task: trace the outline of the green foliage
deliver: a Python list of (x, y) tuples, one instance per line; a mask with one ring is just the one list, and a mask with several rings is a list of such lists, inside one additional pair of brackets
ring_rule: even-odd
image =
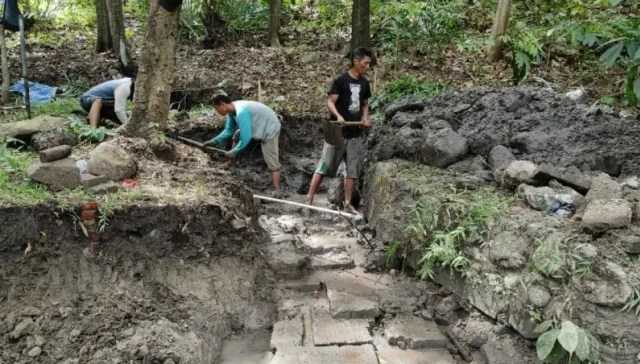
[(423, 98), (428, 98), (438, 96), (446, 86), (438, 82), (426, 81), (422, 81), (411, 75), (406, 74), (395, 80), (384, 84), (378, 92), (371, 99), (370, 106), (373, 110), (382, 109), (395, 101), (400, 99), (409, 95), (414, 95)]
[(484, 240), (489, 231), (489, 222), (505, 210), (510, 200), (492, 189), (485, 189), (477, 191), (460, 190), (453, 187), (449, 190), (444, 190), (430, 194), (419, 203), (411, 214), (405, 235), (412, 244), (424, 247), (424, 254), (419, 262), (422, 277), (432, 279), (436, 269), (449, 267), (467, 277), (469, 261), (462, 252), (461, 247), (468, 242), (480, 242)]
[(622, 311), (630, 312), (634, 312), (636, 316), (640, 316), (640, 287), (635, 287), (633, 293), (630, 298), (629, 301), (621, 310)]
[(576, 325), (570, 321), (562, 321), (560, 325), (556, 325), (553, 321), (549, 320), (542, 323), (533, 331), (537, 333), (541, 334), (536, 343), (538, 357), (546, 363), (557, 363), (564, 359), (571, 363), (599, 363), (600, 354), (598, 341), (586, 330)]
[(513, 59), (512, 63), (513, 73), (513, 81), (514, 85), (519, 85), (527, 76), (530, 72), (533, 65), (541, 60), (543, 53), (543, 48), (540, 35), (536, 31), (523, 27), (517, 28), (512, 36), (505, 36), (502, 40), (511, 45)]
[(96, 128), (93, 128), (85, 122), (76, 117), (69, 117), (66, 124), (70, 127), (72, 131), (76, 134), (82, 139), (88, 140), (94, 143), (98, 143), (104, 141), (107, 137), (111, 137), (116, 135), (115, 131), (101, 126)]
[(573, 238), (566, 238), (561, 240), (556, 238), (551, 237), (538, 242), (538, 246), (532, 256), (530, 269), (538, 272), (544, 276), (568, 281), (572, 277), (588, 274), (591, 272), (592, 261), (585, 258), (576, 252)]
[[(45, 115), (59, 117), (65, 117), (80, 108), (77, 99), (67, 98), (59, 98), (49, 102), (34, 104), (32, 106), (32, 117), (36, 117), (41, 115)], [(11, 114), (7, 117), (3, 118), (2, 122), (13, 122), (27, 119), (27, 114), (25, 110), (21, 110)]]
[(29, 203), (31, 201), (42, 201), (48, 199), (51, 195), (46, 186), (30, 181), (26, 176), (26, 171), (28, 167), (36, 162), (37, 158), (36, 153), (7, 148), (5, 145), (5, 140), (0, 137), (0, 205)]

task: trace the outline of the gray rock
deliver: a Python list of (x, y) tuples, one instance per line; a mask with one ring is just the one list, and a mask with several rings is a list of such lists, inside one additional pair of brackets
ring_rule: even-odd
[(350, 294), (346, 292), (342, 292), (329, 288), (327, 291), (327, 297), (329, 301), (330, 309), (332, 317), (336, 319), (349, 319), (360, 318), (373, 319), (381, 315), (377, 302), (366, 298)]
[(586, 91), (583, 89), (576, 89), (565, 93), (565, 97), (566, 97), (575, 102), (579, 104), (587, 104), (588, 102), (588, 97)]
[(397, 345), (399, 349), (404, 350), (405, 350), (407, 346), (405, 342), (401, 340), (397, 341), (396, 345)]
[(501, 340), (499, 341), (492, 341), (487, 343), (481, 348), (481, 352), (487, 364), (506, 364), (521, 363), (525, 362), (513, 345), (509, 340)]
[(458, 315), (456, 311), (459, 307), (458, 303), (457, 303), (455, 298), (453, 295), (446, 297), (437, 304), (435, 309), (434, 316), (434, 321), (441, 325), (449, 325), (453, 323), (458, 320)]
[(529, 161), (524, 161), (516, 160), (508, 164), (505, 169), (496, 171), (496, 180), (498, 184), (507, 188), (515, 188), (521, 184), (533, 184), (533, 178), (536, 174), (538, 170), (537, 166), (533, 163)]
[(111, 181), (107, 181), (109, 182), (104, 183), (88, 188), (88, 191), (94, 194), (105, 194), (118, 192), (120, 190), (120, 186), (118, 183)]
[(598, 250), (597, 249), (594, 245), (587, 243), (582, 243), (575, 246), (574, 253), (583, 259), (587, 259), (587, 260), (595, 258), (598, 254)]
[(48, 131), (63, 127), (66, 122), (64, 118), (48, 116), (46, 115), (41, 115), (31, 119), (17, 122), (5, 123), (0, 124), (0, 135), (3, 135), (7, 137), (18, 138), (30, 136), (35, 133)]
[(88, 172), (95, 175), (102, 175), (111, 180), (116, 181), (134, 177), (137, 171), (137, 167), (135, 161), (125, 150), (118, 146), (110, 143), (102, 143), (90, 152), (88, 164)]
[(415, 95), (410, 95), (399, 100), (393, 103), (386, 108), (385, 109), (385, 115), (387, 119), (393, 118), (395, 114), (399, 112), (414, 111), (421, 111), (425, 108), (424, 101)]
[(376, 145), (378, 156), (380, 160), (390, 159), (395, 157), (441, 168), (445, 168), (464, 158), (467, 152), (467, 140), (448, 127), (440, 128), (436, 122), (433, 126), (429, 125), (421, 128), (414, 128), (407, 126), (397, 129), (392, 133), (382, 136), (380, 140)]
[(89, 188), (94, 187), (107, 182), (108, 181), (106, 177), (102, 176), (98, 176), (91, 174), (87, 173), (83, 173), (82, 175), (81, 173), (81, 183), (85, 188)]
[(72, 147), (68, 145), (61, 145), (46, 149), (40, 150), (38, 154), (39, 156), (39, 160), (43, 163), (51, 162), (69, 157), (72, 152)]
[(632, 176), (623, 180), (623, 182), (619, 184), (622, 187), (626, 186), (632, 189), (639, 189), (640, 187), (640, 179), (636, 176)]
[(26, 318), (16, 325), (14, 329), (9, 335), (11, 339), (17, 339), (23, 336), (31, 333), (33, 329), (35, 324), (33, 320), (30, 318)]
[(544, 164), (539, 166), (532, 179), (532, 184), (539, 186), (543, 186), (549, 184), (551, 181), (555, 180), (566, 186), (572, 188), (581, 193), (586, 193), (591, 187), (591, 183), (579, 170), (571, 169), (572, 168), (561, 169), (548, 164)]
[(52, 190), (57, 191), (64, 189), (72, 189), (80, 186), (80, 173), (77, 167), (74, 159), (70, 158), (63, 159), (48, 163), (44, 163), (38, 162), (27, 170), (27, 175), (30, 179), (49, 185)]
[(368, 329), (369, 325), (366, 319), (339, 320), (331, 318), (328, 314), (324, 314), (317, 312), (313, 312), (313, 342), (316, 346), (339, 345), (360, 345), (372, 342), (372, 338)]
[(620, 199), (613, 200), (595, 200), (589, 203), (583, 216), (582, 222), (585, 227), (591, 231), (596, 232), (606, 231), (607, 230), (627, 227), (631, 223), (632, 215), (631, 205), (628, 201)]
[(30, 141), (32, 146), (38, 151), (51, 148), (62, 145), (76, 146), (78, 142), (78, 137), (71, 129), (64, 127), (48, 131), (32, 134)]
[(595, 200), (607, 200), (618, 199), (622, 198), (622, 193), (620, 185), (618, 183), (611, 179), (609, 175), (605, 174), (601, 174), (596, 177), (592, 178), (591, 184), (589, 191), (585, 197), (585, 201), (587, 204)]
[(509, 269), (516, 269), (524, 267), (527, 262), (526, 257), (530, 255), (530, 250), (532, 249), (530, 241), (526, 238), (516, 233), (508, 231), (505, 231), (498, 234), (490, 243), (490, 259), (496, 264), (501, 267)]
[(28, 352), (28, 356), (34, 358), (38, 356), (42, 353), (42, 349), (38, 346), (37, 346), (33, 348)]
[(388, 340), (390, 345), (396, 345), (400, 347), (401, 343), (407, 344), (410, 349), (445, 349), (449, 340), (440, 332), (436, 323), (432, 321), (426, 321), (413, 316), (400, 316), (385, 324), (385, 336)]
[(580, 290), (587, 301), (606, 307), (620, 307), (627, 303), (633, 292), (632, 287), (629, 285), (626, 272), (619, 266), (612, 262), (608, 262), (603, 265), (594, 267), (594, 274), (584, 275), (579, 278), (579, 283), (576, 287)]
[(22, 312), (22, 316), (28, 316), (35, 317), (40, 316), (42, 315), (42, 311), (39, 309), (35, 307), (26, 307)]
[(545, 307), (549, 302), (551, 298), (550, 292), (544, 287), (538, 285), (530, 286), (527, 292), (529, 300), (533, 306), (540, 308)]
[(522, 195), (526, 203), (533, 208), (540, 211), (547, 211), (549, 205), (554, 199), (556, 193), (552, 188), (548, 187), (535, 187), (524, 184), (521, 184), (518, 188), (518, 194)]
[(511, 150), (502, 145), (498, 145), (491, 149), (489, 153), (488, 162), (491, 167), (494, 172), (499, 168), (507, 165), (517, 159), (511, 151)]
[(298, 347), (303, 345), (303, 335), (304, 337), (303, 321), (301, 317), (296, 317), (291, 320), (287, 320), (276, 322), (273, 327), (270, 344), (271, 349), (280, 350), (284, 350), (290, 347)]
[(472, 347), (479, 348), (489, 341), (497, 338), (493, 331), (494, 327), (493, 323), (478, 313), (473, 313), (465, 320), (460, 320), (451, 327), (452, 334), (460, 341), (466, 343)]

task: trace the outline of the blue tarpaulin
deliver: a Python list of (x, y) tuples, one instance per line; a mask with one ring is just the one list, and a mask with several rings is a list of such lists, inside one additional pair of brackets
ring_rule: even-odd
[[(33, 82), (29, 82), (29, 98), (32, 103), (41, 103), (51, 101), (54, 97), (56, 93), (58, 87), (53, 87)], [(24, 96), (24, 85), (22, 80), (21, 80), (11, 86), (10, 91), (18, 93)]]

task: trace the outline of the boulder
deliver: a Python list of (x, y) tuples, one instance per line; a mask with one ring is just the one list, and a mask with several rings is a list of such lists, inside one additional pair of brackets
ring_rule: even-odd
[(111, 180), (116, 181), (134, 177), (137, 170), (136, 164), (133, 158), (122, 148), (113, 144), (107, 143), (102, 143), (92, 151), (89, 156), (88, 168), (88, 172), (95, 175), (102, 175)]
[(41, 115), (34, 118), (17, 122), (0, 124), (0, 135), (3, 135), (7, 137), (18, 138), (25, 138), (39, 132), (44, 132), (63, 127), (66, 122), (64, 118)]
[(596, 232), (600, 232), (612, 229), (623, 228), (627, 227), (631, 223), (632, 215), (632, 210), (631, 205), (628, 201), (620, 199), (616, 199), (612, 200), (596, 200), (589, 203), (583, 216), (582, 221), (584, 226), (591, 231)]
[(414, 111), (421, 111), (425, 108), (424, 100), (420, 99), (415, 95), (410, 95), (399, 100), (393, 103), (386, 108), (385, 109), (385, 114), (387, 119), (391, 119), (395, 114), (399, 112)]
[(488, 162), (494, 172), (499, 168), (507, 165), (517, 159), (511, 151), (511, 150), (502, 145), (498, 145), (491, 149), (489, 153)]
[(541, 211), (546, 211), (553, 200), (556, 193), (552, 188), (548, 187), (535, 187), (524, 184), (521, 184), (518, 188), (518, 194), (522, 195), (525, 201), (528, 205), (534, 209)]
[(500, 186), (508, 188), (515, 188), (523, 183), (528, 184), (533, 184), (533, 178), (538, 171), (538, 167), (533, 163), (529, 161), (516, 160), (511, 162), (502, 170), (498, 170), (496, 173), (496, 180)]
[(574, 170), (569, 168), (563, 169), (557, 168), (548, 164), (544, 164), (539, 166), (532, 179), (535, 185), (543, 186), (555, 180), (566, 186), (570, 187), (583, 194), (590, 190), (591, 182), (578, 170)]
[(622, 191), (620, 186), (618, 183), (611, 179), (609, 175), (603, 173), (591, 179), (591, 185), (589, 190), (585, 197), (585, 202), (588, 203), (595, 200), (605, 200), (618, 199), (622, 198)]
[(56, 129), (44, 132), (39, 132), (32, 135), (30, 141), (32, 146), (38, 151), (51, 148), (62, 145), (76, 146), (78, 142), (78, 137), (71, 129), (64, 127), (66, 128), (56, 128)]
[(542, 286), (538, 285), (534, 285), (529, 287), (527, 291), (528, 296), (529, 300), (533, 306), (540, 308), (544, 307), (549, 303), (551, 299), (551, 295), (548, 289)]
[(580, 276), (577, 287), (583, 295), (585, 300), (598, 305), (608, 307), (620, 307), (626, 304), (634, 291), (627, 281), (627, 274), (620, 266), (612, 262), (607, 262), (602, 265), (596, 266), (593, 273)]
[(74, 159), (70, 158), (63, 159), (48, 163), (39, 162), (32, 166), (27, 171), (27, 175), (30, 179), (49, 185), (52, 190), (57, 191), (64, 189), (72, 189), (80, 186), (81, 182), (80, 173), (77, 167)]

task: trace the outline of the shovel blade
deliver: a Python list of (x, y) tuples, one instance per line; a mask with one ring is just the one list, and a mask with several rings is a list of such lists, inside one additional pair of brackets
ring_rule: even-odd
[(323, 132), (324, 140), (329, 144), (335, 147), (340, 148), (344, 147), (344, 140), (342, 134), (342, 126), (338, 124), (332, 122), (326, 119), (323, 123)]

